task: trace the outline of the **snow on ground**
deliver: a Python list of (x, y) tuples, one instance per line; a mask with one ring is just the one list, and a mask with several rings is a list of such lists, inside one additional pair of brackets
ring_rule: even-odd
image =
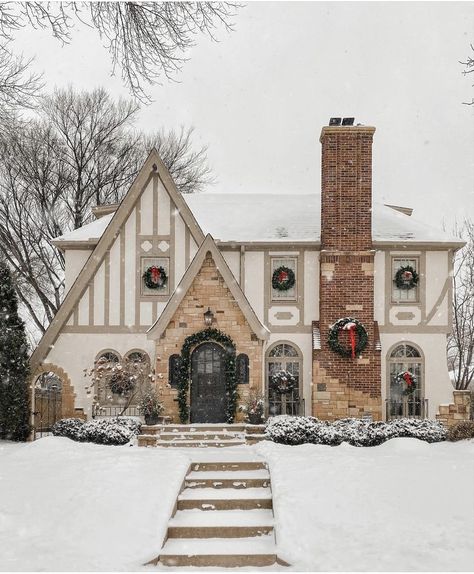
[(291, 570), (450, 571), (471, 570), (474, 563), (473, 533), (474, 529), (474, 441), (429, 444), (413, 439), (394, 439), (378, 447), (358, 448), (344, 444), (338, 447), (307, 445), (292, 447), (265, 442), (253, 447), (244, 446), (221, 449), (193, 449), (118, 447), (76, 443), (64, 438), (48, 437), (31, 444), (0, 443), (0, 571), (38, 570), (133, 571), (143, 569), (141, 565), (158, 554), (179, 488), (191, 460), (258, 460), (261, 454), (270, 464), (279, 556), (292, 564)]
[(353, 447), (345, 443), (338, 447), (316, 445), (286, 446), (265, 442), (255, 447), (269, 462), (271, 476), (279, 556), (300, 570), (349, 571), (471, 571), (474, 564), (474, 441), (429, 444), (416, 439), (398, 438), (372, 448)]
[(48, 437), (26, 445), (0, 444), (0, 571), (133, 571), (158, 554), (178, 491), (189, 464), (189, 459), (175, 450), (155, 450), (129, 447), (101, 446), (74, 442), (66, 438)]

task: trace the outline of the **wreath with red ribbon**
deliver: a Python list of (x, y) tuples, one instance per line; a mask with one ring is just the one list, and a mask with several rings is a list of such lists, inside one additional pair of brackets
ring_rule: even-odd
[(161, 289), (165, 287), (168, 279), (165, 269), (161, 266), (149, 266), (143, 275), (144, 282), (147, 288), (152, 289)]
[(414, 288), (418, 284), (419, 276), (418, 274), (412, 266), (401, 266), (397, 271), (394, 279), (397, 289), (409, 290)]
[(404, 371), (397, 374), (395, 378), (395, 381), (400, 384), (404, 384), (406, 385), (402, 393), (402, 394), (407, 395), (411, 395), (416, 391), (418, 382), (415, 375), (409, 371)]
[(288, 267), (284, 266), (280, 266), (273, 272), (272, 279), (272, 287), (277, 290), (282, 291), (286, 291), (292, 288), (295, 284), (295, 275), (293, 270)]
[(269, 387), (271, 391), (277, 392), (281, 394), (289, 394), (295, 389), (297, 384), (297, 380), (295, 376), (287, 371), (282, 370), (273, 374), (270, 379)]
[[(364, 326), (357, 319), (351, 318), (341, 318), (332, 325), (329, 331), (328, 344), (333, 351), (345, 357), (349, 357), (353, 359), (362, 352), (367, 345), (368, 341), (368, 335)], [(339, 338), (341, 331), (348, 331), (349, 344), (351, 346), (348, 348), (344, 346), (340, 343)]]

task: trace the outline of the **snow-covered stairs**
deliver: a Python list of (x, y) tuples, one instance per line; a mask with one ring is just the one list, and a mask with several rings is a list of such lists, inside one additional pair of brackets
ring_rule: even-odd
[(264, 461), (251, 461), (221, 462), (200, 462), (192, 463), (184, 481), (182, 490), (178, 496), (175, 513), (169, 521), (167, 535), (159, 556), (153, 563), (172, 567), (187, 566), (214, 567), (265, 566), (275, 564), (277, 559), (269, 472)]
[(254, 443), (264, 439), (264, 425), (230, 424), (194, 424), (186, 425), (168, 424), (166, 425), (142, 425), (141, 433), (138, 437), (138, 446), (178, 447), (182, 448), (195, 447), (228, 447)]

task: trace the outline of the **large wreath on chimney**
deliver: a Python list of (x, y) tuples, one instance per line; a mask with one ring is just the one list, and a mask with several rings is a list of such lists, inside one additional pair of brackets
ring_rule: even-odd
[(149, 266), (143, 275), (144, 282), (147, 288), (152, 289), (161, 289), (165, 287), (168, 279), (165, 269), (161, 266)]
[(288, 267), (284, 266), (280, 266), (273, 272), (272, 279), (272, 287), (277, 290), (282, 291), (286, 291), (292, 288), (295, 284), (295, 275), (293, 270)]
[(402, 371), (395, 376), (395, 382), (399, 384), (403, 384), (404, 388), (402, 392), (403, 395), (411, 395), (416, 391), (418, 382), (416, 376), (412, 372), (408, 371)]
[(408, 266), (403, 266), (398, 269), (395, 275), (394, 281), (398, 289), (409, 290), (414, 288), (418, 284), (419, 276), (415, 269), (411, 266), (407, 265)]
[[(329, 330), (328, 343), (331, 349), (342, 356), (354, 359), (364, 350), (368, 342), (368, 335), (366, 330), (362, 323), (356, 319), (348, 317), (346, 318), (341, 318), (332, 325)], [(349, 347), (343, 345), (340, 341), (341, 333), (347, 333), (349, 345)]]

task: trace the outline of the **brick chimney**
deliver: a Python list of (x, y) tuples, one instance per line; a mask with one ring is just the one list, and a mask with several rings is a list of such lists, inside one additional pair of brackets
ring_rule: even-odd
[[(381, 378), (380, 351), (376, 349), (378, 331), (374, 321), (374, 252), (372, 248), (372, 143), (375, 127), (344, 125), (332, 126), (322, 128), (320, 140), (322, 147), (321, 232), (320, 276), (320, 319), (319, 323), (321, 347), (313, 352), (313, 415), (325, 419), (335, 419), (350, 416), (359, 417), (369, 414), (376, 420), (381, 418)], [(327, 342), (330, 327), (338, 320), (347, 317), (355, 318), (362, 323), (368, 333), (368, 344), (359, 356), (355, 358), (341, 356), (332, 350)], [(339, 337), (340, 343), (348, 347), (348, 331), (342, 331)]]
[(329, 126), (322, 129), (320, 140), (322, 145), (321, 236), (322, 249), (351, 250), (368, 250), (372, 249), (371, 226), (372, 188), (372, 142), (375, 128), (363, 126)]

